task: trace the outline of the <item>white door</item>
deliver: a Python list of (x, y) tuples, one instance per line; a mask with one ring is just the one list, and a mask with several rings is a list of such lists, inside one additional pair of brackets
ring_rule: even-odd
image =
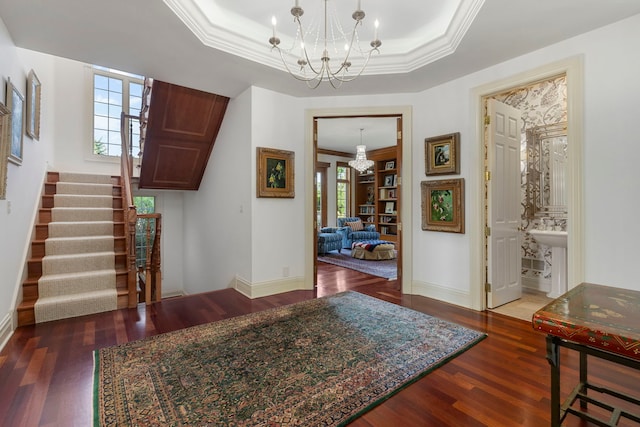
[(494, 308), (520, 298), (522, 293), (521, 282), (521, 239), (520, 235), (521, 223), (521, 183), (520, 160), (522, 118), (519, 110), (495, 100), (489, 98), (488, 103), (489, 128), (487, 134), (487, 161), (489, 170), (487, 187), (488, 195), (487, 224), (489, 228), (487, 240), (488, 268), (487, 307)]

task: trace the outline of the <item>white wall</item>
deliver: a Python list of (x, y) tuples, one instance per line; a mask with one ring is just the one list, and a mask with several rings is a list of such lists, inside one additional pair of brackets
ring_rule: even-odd
[(184, 224), (182, 229), (184, 252), (182, 257), (185, 291), (190, 294), (230, 287), (236, 275), (248, 281), (252, 281), (252, 225), (251, 218), (253, 214), (252, 200), (255, 195), (253, 184), (255, 180), (252, 149), (251, 112), (252, 94), (250, 89), (236, 98), (230, 101), (199, 190), (195, 192), (184, 192)]
[(16, 300), (21, 298), (20, 290), (25, 270), (25, 263), (30, 247), (33, 220), (36, 214), (47, 164), (53, 158), (53, 127), (55, 120), (55, 72), (52, 58), (15, 48), (7, 32), (4, 22), (0, 21), (0, 51), (1, 101), (5, 102), (7, 77), (26, 97), (27, 76), (31, 68), (35, 70), (42, 84), (40, 138), (36, 141), (24, 134), (22, 165), (8, 164), (6, 201), (0, 199), (0, 347), (14, 326)]
[[(304, 145), (304, 112), (300, 99), (253, 87), (251, 128), (252, 132), (252, 153), (251, 157), (252, 191), (252, 244), (253, 271), (252, 280), (254, 284), (286, 278), (302, 278), (304, 274), (304, 230), (305, 174), (313, 174), (304, 168), (304, 160), (307, 150), (313, 149)], [(295, 151), (295, 198), (255, 198), (256, 175), (255, 162), (257, 146)]]

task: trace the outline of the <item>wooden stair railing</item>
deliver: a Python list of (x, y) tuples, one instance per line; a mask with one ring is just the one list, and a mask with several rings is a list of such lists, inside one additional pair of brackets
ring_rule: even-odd
[[(122, 142), (121, 165), (121, 172), (123, 180), (123, 202), (126, 211), (125, 220), (126, 224), (127, 272), (128, 302), (129, 307), (135, 307), (140, 299), (137, 295), (143, 290), (138, 288), (138, 270), (136, 264), (136, 225), (139, 218), (143, 218), (149, 215), (138, 215), (133, 200), (132, 180), (133, 174), (133, 164), (132, 147), (130, 142), (133, 134), (133, 120), (144, 121), (144, 115), (136, 116), (121, 112), (121, 136)], [(149, 286), (145, 286), (145, 302), (151, 302), (151, 294), (155, 294), (153, 301), (160, 301), (161, 297), (160, 270), (160, 214), (151, 214), (156, 220), (156, 232), (145, 267), (147, 273), (152, 279), (146, 282), (153, 286), (154, 293)], [(144, 131), (145, 124), (141, 122), (141, 132)], [(146, 296), (148, 292), (150, 297)]]
[[(161, 214), (140, 214), (138, 217), (138, 222), (144, 222), (145, 247), (147, 248), (144, 268), (138, 267), (138, 281), (141, 292), (139, 296), (138, 302), (143, 302), (147, 304), (161, 300), (161, 255), (159, 242), (161, 241), (160, 237), (161, 233)], [(152, 229), (152, 223), (154, 223), (153, 232)]]

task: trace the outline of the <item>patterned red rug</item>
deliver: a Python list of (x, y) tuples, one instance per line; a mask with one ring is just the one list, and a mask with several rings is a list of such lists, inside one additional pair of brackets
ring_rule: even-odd
[(406, 386), (469, 348), (484, 338), (485, 334), (355, 292), (345, 293), (313, 300), (164, 334), (142, 340), (98, 350), (94, 353), (94, 426), (164, 425), (224, 425), (245, 426), (268, 425), (335, 426), (344, 425)]

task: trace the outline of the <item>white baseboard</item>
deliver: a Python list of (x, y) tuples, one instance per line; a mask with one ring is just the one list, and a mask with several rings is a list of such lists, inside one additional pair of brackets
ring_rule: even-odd
[(0, 323), (0, 351), (3, 349), (12, 335), (14, 330), (13, 325), (13, 317), (11, 313), (7, 313)]
[(162, 294), (162, 299), (178, 297), (185, 296), (186, 294), (182, 291), (178, 291), (173, 291), (165, 293)]
[(472, 308), (471, 298), (469, 292), (448, 288), (438, 285), (425, 282), (413, 281), (412, 286), (412, 294), (439, 300), (466, 308)]
[(239, 292), (251, 299), (297, 290), (301, 290), (305, 289), (305, 282), (303, 277), (281, 279), (259, 283), (252, 283), (238, 276), (236, 276), (231, 286)]

